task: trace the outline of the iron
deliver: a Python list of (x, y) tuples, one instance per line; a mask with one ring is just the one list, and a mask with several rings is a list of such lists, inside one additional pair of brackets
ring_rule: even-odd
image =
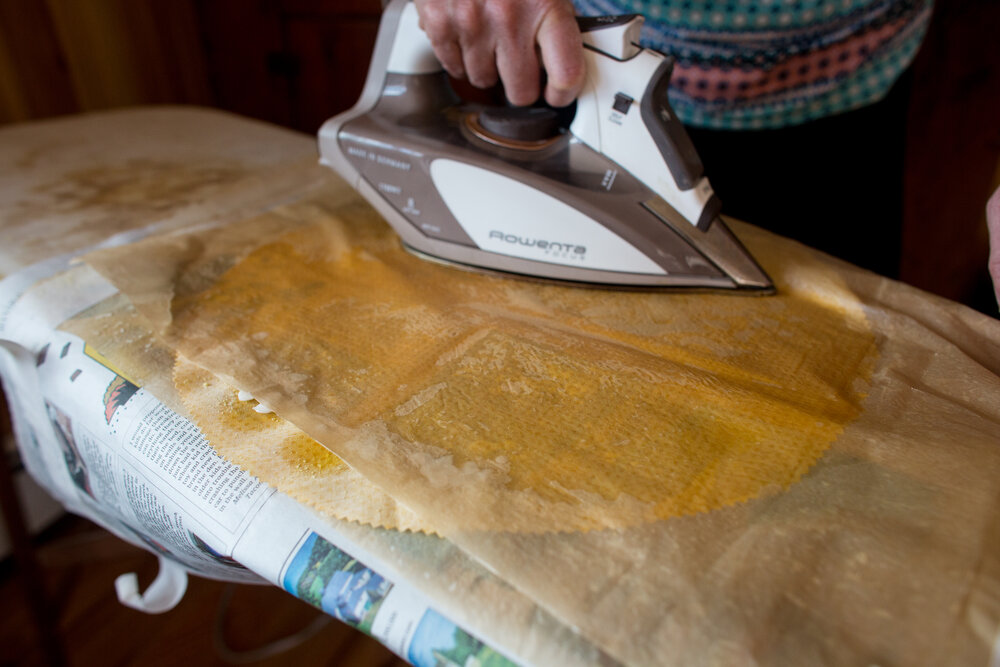
[(469, 269), (613, 288), (691, 288), (761, 294), (773, 292), (773, 283), (719, 216), (721, 206), (708, 181), (694, 146), (668, 103), (666, 92), (673, 64), (672, 58), (637, 45), (643, 17), (634, 15), (578, 19), (584, 41), (587, 76), (571, 122), (561, 124), (557, 110), (538, 108), (493, 107), (466, 102), (457, 97), (420, 26), (417, 12), (411, 0), (393, 0), (384, 11), (365, 87), (355, 107), (326, 121), (319, 133), (320, 162), (336, 170), (387, 219), (409, 250), (423, 257)]

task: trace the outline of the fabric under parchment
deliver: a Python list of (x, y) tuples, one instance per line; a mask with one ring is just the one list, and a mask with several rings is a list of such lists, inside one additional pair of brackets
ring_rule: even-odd
[[(364, 205), (340, 195), (327, 201), (296, 205), (239, 225), (243, 244), (259, 243), (241, 259), (203, 254), (211, 240), (185, 245), (175, 264), (187, 267), (177, 278), (170, 313), (153, 314), (153, 321), (170, 322), (163, 333), (185, 356), (248, 389), (381, 486), (446, 530), (556, 531), (616, 527), (711, 510), (786, 488), (810, 468), (848, 422), (857, 417), (877, 352), (860, 307), (832, 270), (782, 252), (772, 256), (765, 236), (754, 249), (778, 283), (779, 296), (749, 299), (724, 295), (643, 294), (567, 288), (476, 275), (423, 262), (402, 251), (394, 234)], [(133, 249), (132, 261), (148, 252), (141, 244)], [(215, 280), (205, 268), (227, 269)]]
[(263, 414), (253, 411), (257, 401), (240, 401), (237, 396), (237, 391), (209, 372), (182, 358), (178, 358), (174, 366), (174, 384), (187, 412), (202, 431), (217, 453), (290, 496), (330, 517), (349, 520), (377, 527), (433, 533), (433, 528), (344, 463), (341, 459), (275, 414)]
[[(433, 528), (400, 505), (395, 500), (292, 425), (276, 416), (256, 413), (252, 408), (256, 403), (237, 401), (236, 391), (219, 378), (176, 355), (153, 334), (147, 321), (119, 294), (63, 322), (60, 328), (80, 337), (112, 367), (130, 381), (142, 387), (170, 408), (195, 422), (217, 453), (272, 486), (328, 517), (384, 528), (434, 533)], [(65, 283), (67, 292), (73, 289), (74, 273), (90, 267), (80, 266), (53, 279)]]

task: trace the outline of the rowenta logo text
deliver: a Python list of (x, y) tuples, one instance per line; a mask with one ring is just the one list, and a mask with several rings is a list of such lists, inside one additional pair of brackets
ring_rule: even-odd
[(507, 234), (493, 229), (489, 234), (489, 239), (497, 239), (509, 244), (537, 248), (548, 254), (572, 257), (576, 259), (584, 259), (587, 250), (585, 246), (575, 244), (523, 237), (512, 234)]

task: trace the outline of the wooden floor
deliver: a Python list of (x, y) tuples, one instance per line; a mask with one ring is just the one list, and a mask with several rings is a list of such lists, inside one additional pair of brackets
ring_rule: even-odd
[[(186, 665), (333, 665), (349, 667), (394, 667), (407, 664), (376, 641), (331, 618), (316, 632), (279, 654), (268, 657), (250, 653), (324, 622), (328, 617), (274, 586), (233, 585), (191, 577), (185, 598), (174, 610), (154, 617), (124, 607), (116, 599), (113, 582), (119, 574), (135, 571), (144, 587), (154, 578), (157, 568), (155, 557), (122, 541), (83, 519), (68, 516), (36, 539), (40, 578), (30, 584), (47, 592), (53, 608), (50, 617), (66, 665)], [(43, 665), (52, 662), (44, 650), (23, 595), (22, 580), (9, 558), (0, 568), (0, 665)]]

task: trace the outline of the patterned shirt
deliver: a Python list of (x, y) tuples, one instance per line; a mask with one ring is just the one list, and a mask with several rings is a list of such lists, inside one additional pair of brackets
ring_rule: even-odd
[(670, 102), (683, 122), (694, 126), (727, 129), (761, 129), (793, 125), (871, 104), (882, 98), (913, 59), (926, 32), (933, 0), (574, 0), (580, 15), (640, 13), (646, 17), (642, 35), (643, 45), (668, 53), (676, 58), (670, 90)]

